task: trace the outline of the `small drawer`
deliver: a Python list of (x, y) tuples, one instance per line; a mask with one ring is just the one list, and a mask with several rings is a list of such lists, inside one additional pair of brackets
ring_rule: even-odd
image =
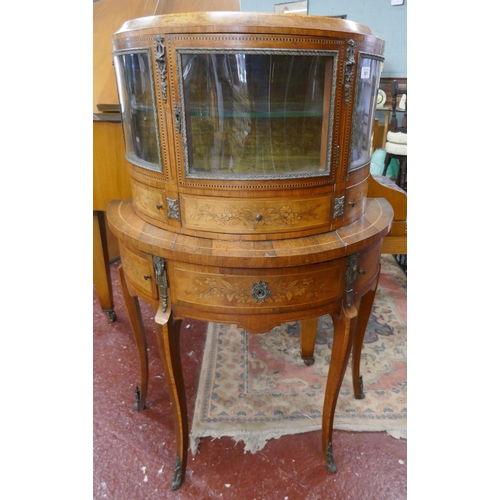
[(178, 262), (170, 262), (168, 271), (172, 295), (172, 301), (179, 305), (193, 309), (229, 314), (256, 314), (283, 313), (290, 310), (294, 311), (317, 307), (341, 299), (344, 292), (344, 281), (345, 265), (342, 258), (331, 262), (295, 268), (255, 269), (231, 269), (202, 266)]
[(368, 179), (365, 180), (356, 185), (346, 189), (344, 213), (344, 225), (349, 224), (357, 220), (364, 213), (366, 206), (366, 200), (368, 189)]
[(377, 244), (371, 249), (364, 253), (360, 254), (357, 265), (357, 274), (354, 286), (355, 291), (361, 291), (376, 275), (379, 269), (381, 252), (381, 245)]
[(131, 179), (132, 196), (134, 204), (139, 211), (152, 218), (161, 221), (165, 221), (167, 217), (166, 196), (164, 190), (145, 185), (132, 178)]
[(158, 299), (158, 294), (154, 274), (154, 269), (151, 256), (135, 249), (126, 247), (121, 241), (119, 245), (122, 266), (128, 282), (131, 287), (135, 288), (139, 294), (144, 294), (153, 299)]
[(220, 233), (239, 234), (267, 234), (278, 235), (282, 233), (289, 233), (313, 230), (317, 228), (329, 228), (330, 223), (331, 201), (331, 195), (313, 197), (272, 199), (249, 198), (245, 199), (208, 197), (182, 194), (180, 198), (181, 212), (183, 216), (183, 227), (192, 230)]

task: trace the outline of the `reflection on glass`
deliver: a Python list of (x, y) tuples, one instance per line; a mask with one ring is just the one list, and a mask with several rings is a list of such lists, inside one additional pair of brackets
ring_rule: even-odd
[(334, 54), (316, 52), (312, 55), (303, 55), (304, 51), (292, 54), (276, 51), (272, 53), (233, 53), (207, 52), (180, 50), (179, 64), (182, 69), (181, 82), (183, 93), (185, 136), (188, 164), (186, 171), (187, 177), (240, 178), (257, 179), (330, 175), (331, 130), (333, 115)]
[(153, 88), (149, 52), (145, 51), (116, 54), (114, 58), (125, 140), (126, 157), (133, 163), (151, 170), (161, 171), (153, 92)]
[(369, 161), (371, 153), (371, 146), (372, 132), (376, 102), (376, 94), (378, 90), (381, 67), (381, 61), (379, 60), (367, 57), (360, 57), (353, 116), (349, 170), (353, 170), (364, 165)]

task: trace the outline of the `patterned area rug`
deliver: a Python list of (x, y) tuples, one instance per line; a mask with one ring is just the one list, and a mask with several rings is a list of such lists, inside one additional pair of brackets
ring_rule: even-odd
[[(288, 434), (304, 433), (321, 429), (322, 408), (333, 335), (332, 322), (330, 316), (322, 316), (319, 321), (315, 351), (315, 363), (308, 368), (300, 357), (300, 331), (298, 322), (285, 323), (263, 335), (251, 334), (233, 325), (209, 324), (191, 433), (191, 452), (196, 453), (200, 438), (230, 436), (236, 441), (244, 440), (246, 451), (255, 452), (263, 448), (268, 440)], [(364, 383), (365, 400), (356, 400), (353, 395), (351, 369), (349, 363), (338, 400), (333, 429), (356, 431), (385, 431), (397, 438), (406, 438), (407, 406), (406, 379), (406, 278), (392, 256), (384, 255), (376, 298), (365, 336), (361, 360), (361, 372)]]

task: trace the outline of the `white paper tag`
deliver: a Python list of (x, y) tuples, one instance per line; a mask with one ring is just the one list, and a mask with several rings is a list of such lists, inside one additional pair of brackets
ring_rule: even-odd
[(370, 66), (366, 66), (361, 68), (361, 79), (369, 79), (370, 77)]

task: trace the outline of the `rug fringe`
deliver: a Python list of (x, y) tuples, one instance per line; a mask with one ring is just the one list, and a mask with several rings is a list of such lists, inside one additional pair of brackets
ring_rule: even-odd
[(387, 430), (386, 432), (391, 436), (399, 440), (400, 439), (407, 439), (407, 430)]
[[(195, 456), (198, 451), (199, 444), (202, 438), (210, 437), (212, 440), (224, 437), (229, 437), (233, 439), (236, 444), (243, 440), (244, 444), (244, 453), (249, 452), (253, 454), (263, 449), (269, 440), (273, 439), (277, 439), (285, 435), (299, 434), (321, 430), (321, 426), (316, 425), (297, 429), (285, 429), (281, 430), (273, 429), (257, 433), (254, 431), (242, 431), (226, 432), (213, 429), (199, 430), (193, 430), (190, 434), (190, 451)], [(334, 426), (334, 430), (362, 432), (377, 432), (369, 427), (363, 429), (358, 425), (340, 424), (342, 425)], [(385, 432), (396, 439), (407, 439), (407, 431), (404, 429), (398, 429), (390, 428), (379, 432)]]
[(219, 431), (214, 429), (208, 430), (192, 431), (190, 435), (190, 451), (194, 456), (197, 452), (201, 438), (210, 437), (212, 440), (224, 437), (230, 437), (237, 443), (243, 440), (244, 446), (244, 453), (249, 452), (253, 454), (263, 449), (269, 440), (273, 439), (277, 439), (285, 435), (304, 433), (318, 430), (318, 425), (310, 428), (305, 427), (296, 431), (293, 429), (285, 429), (281, 430), (273, 429), (257, 433), (254, 431), (239, 431), (229, 432)]

